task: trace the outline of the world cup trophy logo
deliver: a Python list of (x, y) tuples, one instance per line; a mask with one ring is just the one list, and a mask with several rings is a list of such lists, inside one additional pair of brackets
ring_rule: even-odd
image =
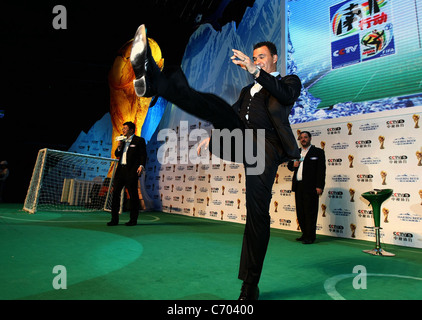
[(350, 202), (354, 202), (354, 200), (355, 190), (352, 188), (349, 189), (350, 198)]
[(417, 165), (420, 166), (422, 166), (422, 152), (420, 151), (416, 151), (416, 156), (418, 160), (418, 161)]
[(240, 209), (241, 200), (239, 199), (237, 199), (237, 209)]
[(386, 181), (387, 174), (386, 171), (381, 171), (380, 173), (382, 180), (382, 185), (386, 185), (387, 184)]
[(324, 151), (326, 143), (325, 141), (321, 141), (320, 143), (321, 149), (323, 149)]
[(382, 210), (384, 217), (384, 222), (386, 223), (390, 222), (388, 220), (389, 210), (387, 208), (383, 208)]
[(348, 157), (349, 163), (349, 168), (353, 168), (353, 164), (354, 156), (353, 155), (349, 155)]
[[(422, 188), (420, 191), (419, 189), (419, 194), (422, 201)], [(422, 206), (422, 202), (421, 200), (421, 204)]]
[(275, 212), (278, 212), (278, 202), (276, 201), (274, 201)]
[(353, 238), (357, 237), (355, 235), (356, 228), (357, 228), (355, 224), (351, 223), (350, 225), (350, 229), (352, 233), (351, 236)]
[(418, 114), (414, 114), (412, 117), (415, 123), (414, 129), (415, 128), (419, 128), (419, 122), (420, 116)]
[(326, 210), (327, 206), (325, 204), (321, 204), (322, 216), (322, 217), (326, 217)]
[(378, 139), (380, 143), (380, 149), (384, 149), (384, 147), (385, 137), (383, 136), (379, 136)]
[(348, 135), (352, 135), (352, 130), (353, 124), (349, 122), (348, 124), (347, 122), (348, 134)]

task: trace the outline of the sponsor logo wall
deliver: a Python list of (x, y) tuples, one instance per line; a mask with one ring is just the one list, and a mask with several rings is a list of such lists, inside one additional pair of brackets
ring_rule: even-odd
[[(391, 244), (422, 248), (422, 130), (420, 120), (422, 113), (422, 107), (409, 108), (294, 125), (293, 131), (309, 130), (313, 135), (312, 143), (325, 150), (327, 165), (326, 187), (321, 198), (317, 226), (317, 234), (345, 238), (375, 241), (375, 235), (372, 208), (360, 194), (375, 189), (393, 189), (393, 195), (381, 205), (381, 242)], [(157, 132), (148, 144), (148, 157), (146, 183), (146, 189), (153, 200), (156, 208), (166, 212), (204, 218), (242, 223), (246, 222), (245, 193), (245, 172), (242, 164), (222, 161), (215, 162), (210, 159), (209, 154), (201, 155), (200, 163), (191, 163), (187, 151), (195, 150), (200, 138), (196, 140), (178, 127), (172, 128), (177, 135), (178, 155), (168, 155), (166, 163), (158, 159), (164, 141), (157, 141)], [(283, 164), (279, 168), (273, 187), (273, 194), (270, 210), (272, 228), (282, 229), (295, 231), (299, 230), (296, 218), (294, 194), (291, 190), (292, 173), (287, 169), (287, 165)], [(204, 129), (208, 134), (213, 126), (205, 122), (189, 123), (189, 133), (196, 129)]]

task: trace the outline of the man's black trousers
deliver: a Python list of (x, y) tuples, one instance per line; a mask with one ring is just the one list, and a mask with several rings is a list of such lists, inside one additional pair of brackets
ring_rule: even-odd
[[(239, 271), (239, 278), (249, 284), (255, 285), (259, 282), (270, 235), (270, 219), (269, 210), (272, 194), (272, 188), (279, 165), (285, 160), (283, 151), (280, 145), (275, 146), (266, 139), (265, 144), (265, 168), (263, 173), (258, 175), (245, 175), (246, 193), (246, 211), (247, 215), (242, 247)], [(173, 103), (183, 110), (199, 118), (211, 122), (216, 129), (240, 129), (244, 132), (247, 127), (230, 105), (222, 99), (212, 94), (198, 92), (190, 87), (182, 71), (178, 69), (168, 77), (163, 74), (156, 68), (153, 73), (153, 86), (158, 95)], [(250, 165), (245, 163), (245, 169)]]
[(121, 192), (124, 187), (126, 187), (128, 191), (130, 199), (130, 222), (136, 222), (138, 218), (139, 212), (140, 203), (138, 191), (138, 176), (136, 171), (130, 170), (128, 166), (123, 166), (119, 164), (117, 168), (113, 185), (112, 210), (111, 214), (112, 216), (112, 221), (117, 223), (119, 220), (119, 212), (120, 208)]
[(316, 226), (318, 213), (319, 197), (316, 190), (309, 191), (306, 187), (303, 182), (297, 182), (295, 194), (295, 198), (297, 217), (301, 230), (303, 234), (303, 240), (315, 241), (316, 236)]

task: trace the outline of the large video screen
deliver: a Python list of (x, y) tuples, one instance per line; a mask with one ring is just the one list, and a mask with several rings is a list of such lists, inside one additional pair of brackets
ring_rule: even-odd
[(288, 58), (289, 70), (297, 74), (303, 81), (304, 89), (302, 97), (296, 106), (293, 122), (302, 122), (399, 108), (422, 105), (422, 0), (323, 0), (315, 1), (289, 0), (289, 53)]

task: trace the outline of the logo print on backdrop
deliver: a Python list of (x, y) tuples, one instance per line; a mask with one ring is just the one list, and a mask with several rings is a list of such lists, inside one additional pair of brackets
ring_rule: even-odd
[(418, 162), (417, 161), (417, 166), (422, 166), (422, 152), (420, 151), (416, 151), (416, 155)]
[(385, 137), (380, 135), (378, 138), (380, 145), (380, 149), (384, 149), (384, 147)]
[(387, 183), (386, 184), (387, 172), (385, 171), (381, 171), (380, 173), (382, 180), (382, 185), (386, 185)]
[(418, 114), (414, 114), (412, 117), (415, 123), (414, 129), (415, 128), (419, 128), (419, 122), (420, 116)]

